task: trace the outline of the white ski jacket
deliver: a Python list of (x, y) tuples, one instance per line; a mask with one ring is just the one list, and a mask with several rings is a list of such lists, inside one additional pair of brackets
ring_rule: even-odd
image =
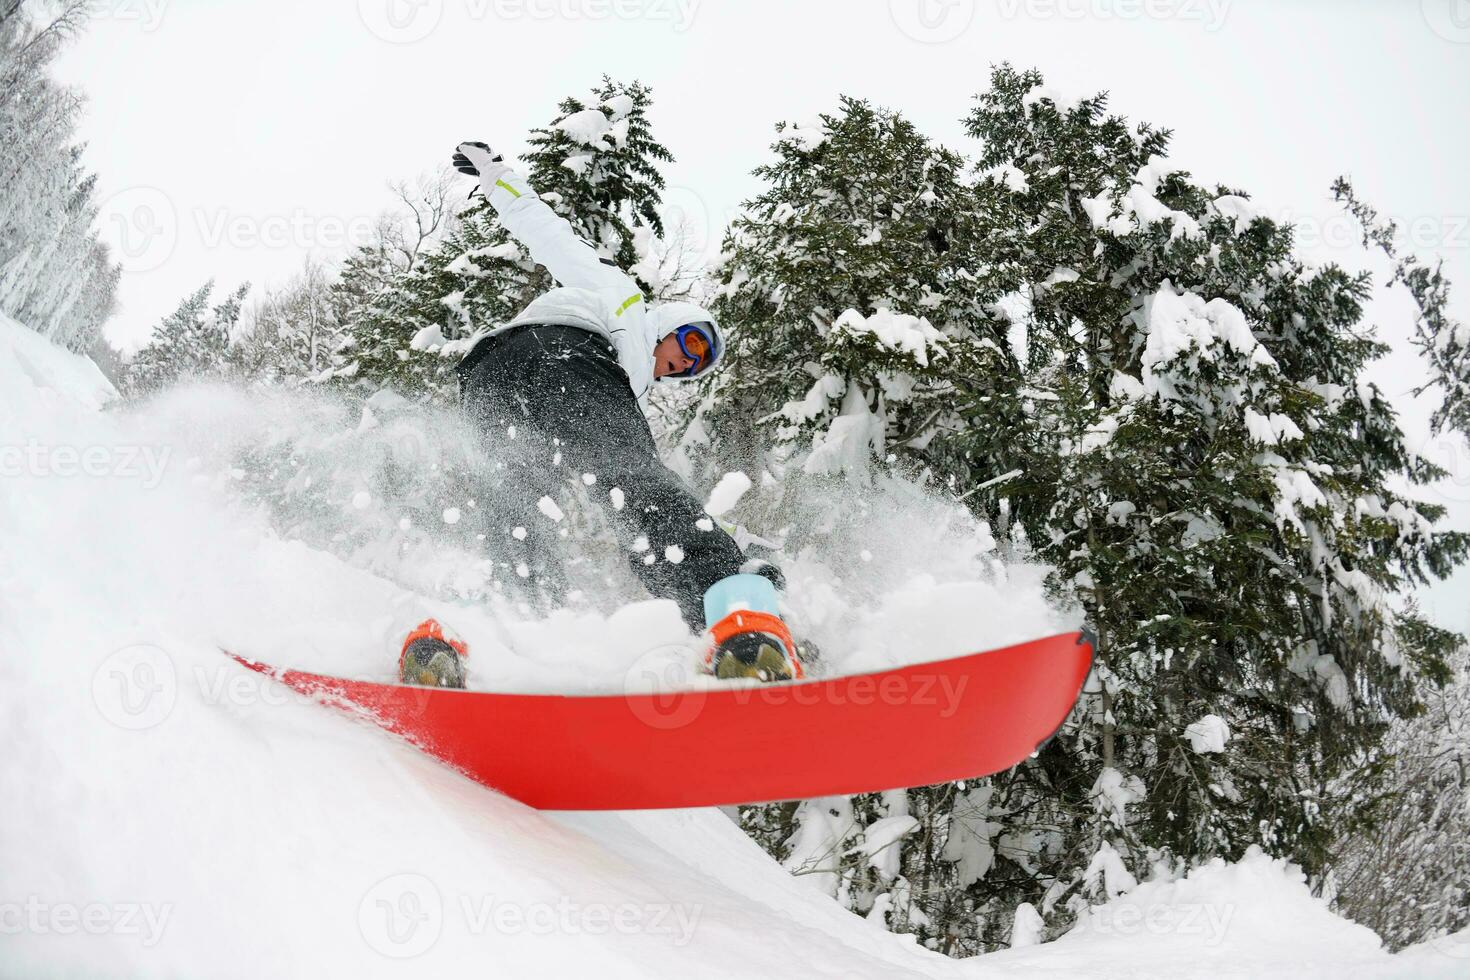
[(532, 258), (547, 269), (560, 285), (536, 298), (510, 322), (478, 331), (468, 346), (471, 351), (487, 338), (524, 324), (555, 324), (581, 328), (611, 340), (634, 393), (642, 401), (656, 380), (665, 382), (691, 380), (679, 377), (654, 378), (654, 348), (661, 339), (687, 323), (706, 323), (714, 340), (714, 364), (723, 353), (723, 340), (713, 316), (701, 306), (686, 302), (647, 303), (632, 276), (601, 259), (593, 247), (576, 235), (571, 225), (542, 200), (521, 176), (501, 166), (488, 173), (482, 169), (481, 189), (509, 232), (528, 250)]

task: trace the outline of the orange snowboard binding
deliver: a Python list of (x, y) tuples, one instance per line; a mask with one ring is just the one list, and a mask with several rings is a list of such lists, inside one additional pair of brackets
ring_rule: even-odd
[(772, 613), (748, 609), (741, 609), (729, 613), (710, 627), (712, 643), (706, 655), (706, 667), (720, 679), (754, 678), (769, 682), (804, 679), (804, 670), (791, 634), (781, 617)]
[(446, 635), (444, 630), (435, 619), (430, 618), (415, 627), (405, 639), (400, 653), (399, 676), (403, 683), (424, 686), (463, 689), (465, 685), (464, 659), (468, 656), (468, 645), (458, 638)]

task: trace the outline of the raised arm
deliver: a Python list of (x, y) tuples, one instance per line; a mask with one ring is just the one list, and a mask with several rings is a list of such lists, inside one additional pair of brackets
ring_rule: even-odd
[(534, 260), (545, 267), (562, 286), (596, 290), (609, 289), (635, 293), (639, 291), (636, 281), (616, 266), (604, 262), (591, 245), (577, 236), (570, 224), (539, 198), (528, 182), (504, 163), (501, 157), (483, 143), (467, 142), (459, 145), (453, 161), (458, 170), (480, 178), (480, 190), (496, 211), (508, 231), (527, 249)]

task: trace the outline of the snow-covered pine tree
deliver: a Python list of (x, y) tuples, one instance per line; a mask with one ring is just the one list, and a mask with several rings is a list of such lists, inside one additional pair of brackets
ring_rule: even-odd
[(81, 148), (73, 144), (81, 96), (55, 82), (48, 69), (63, 45), (84, 26), (91, 5), (84, 0), (68, 0), (41, 27), (33, 24), (19, 2), (6, 3), (0, 16), (0, 180), (0, 309), (61, 345), (83, 352), (99, 337), (102, 324), (114, 307), (119, 271), (93, 229), (97, 214), (95, 179), (81, 168)]
[[(890, 926), (917, 932), (928, 944), (967, 952), (1006, 940), (1018, 904), (1030, 901), (1056, 930), (1083, 901), (1131, 887), (1136, 879), (1258, 844), (1323, 873), (1336, 835), (1373, 812), (1358, 805), (1381, 772), (1370, 756), (1390, 717), (1414, 710), (1423, 677), (1439, 675), (1455, 638), (1392, 600), (1412, 585), (1447, 573), (1465, 557), (1466, 537), (1434, 529), (1441, 511), (1392, 489), (1438, 475), (1407, 451), (1390, 406), (1362, 373), (1384, 349), (1360, 322), (1370, 281), (1331, 265), (1310, 269), (1292, 255), (1292, 230), (1257, 215), (1243, 192), (1201, 187), (1167, 164), (1168, 133), (1106, 115), (1104, 97), (1070, 102), (1042, 88), (1040, 75), (1000, 67), (966, 123), (982, 150), (972, 187), (954, 195), (936, 292), (958, 305), (940, 336), (971, 338), (984, 373), (955, 372), (944, 392), (943, 439), (866, 442), (870, 466), (891, 457), (919, 464), (938, 445), (932, 472), (957, 478), (980, 513), (1053, 566), (1057, 595), (1083, 603), (1101, 641), (1097, 684), (1068, 729), (1032, 762), (979, 784), (910, 791), (906, 811), (924, 828), (905, 837), (899, 875), (912, 915), (886, 913)], [(755, 330), (775, 325), (761, 345), (774, 356), (735, 356), (721, 395), (695, 422), (735, 418), (732, 391), (752, 400), (768, 385), (777, 395), (748, 416), (765, 422), (757, 441), (791, 422), (778, 399), (795, 400), (780, 368), (823, 354), (832, 308), (813, 291), (851, 275), (854, 255), (847, 243), (819, 250), (783, 251), (787, 211), (775, 197), (736, 230), (790, 263), (773, 271), (741, 256), (739, 238), (723, 271), (726, 319)], [(854, 907), (901, 904), (863, 869), (862, 846), (854, 846), (844, 866)], [(798, 812), (760, 810), (745, 816), (779, 855)], [(806, 222), (853, 221), (852, 199), (811, 189)], [(876, 797), (853, 801), (854, 839), (889, 815)], [(691, 426), (724, 456), (741, 438), (727, 423)]]
[[(352, 319), (357, 379), (375, 388), (391, 384), (404, 390), (442, 392), (452, 388), (450, 374), (468, 338), (479, 329), (509, 319), (553, 282), (508, 234), (486, 202), (476, 203), (459, 215), (456, 230), (378, 292)], [(637, 83), (619, 83), (605, 78), (588, 99), (567, 98), (550, 124), (532, 132), (524, 167), (537, 192), (608, 259), (638, 273), (637, 262), (649, 253), (648, 235), (663, 234), (658, 209), (663, 181), (657, 166), (673, 158), (652, 136), (648, 116), (652, 91)]]
[(178, 308), (155, 327), (148, 343), (134, 355), (127, 367), (124, 388), (129, 395), (136, 396), (151, 394), (183, 378), (228, 376), (235, 370), (232, 343), (249, 285), (245, 283), (215, 306), (209, 305), (214, 283), (210, 281), (182, 301)]
[(779, 124), (774, 161), (755, 170), (766, 186), (733, 224), (724, 243), (715, 311), (729, 335), (728, 364), (682, 437), (686, 447), (715, 439), (719, 452), (703, 455), (755, 471), (792, 468), (813, 478), (864, 474), (875, 452), (919, 453), (932, 472), (953, 473), (951, 399), (956, 386), (988, 377), (1007, 353), (971, 328), (980, 314), (954, 243), (969, 234), (962, 226), (971, 210), (960, 157), (930, 142), (900, 114), (845, 97), (836, 111), (804, 124)]
[[(1023, 191), (991, 179), (985, 210), (1029, 234), (974, 239), (986, 267), (1016, 269), (1028, 355), (1026, 439), (1010, 441), (986, 470), (1020, 468), (1025, 478), (976, 499), (996, 511), (1003, 496), (1038, 553), (1056, 569), (1056, 585), (1081, 599), (1100, 638), (1100, 685), (1073, 736), (1054, 743), (1042, 793), (1096, 813), (1086, 834), (1140, 874), (1162, 853), (1193, 861), (1259, 844), (1321, 873), (1340, 822), (1354, 818), (1354, 799), (1331, 794), (1335, 776), (1357, 767), (1382, 734), (1384, 718), (1414, 710), (1421, 677), (1442, 672), (1450, 637), (1390, 599), (1463, 561), (1467, 538), (1433, 528), (1443, 510), (1394, 491), (1398, 478), (1420, 483), (1440, 474), (1408, 453), (1391, 407), (1362, 373), (1385, 349), (1360, 322), (1370, 281), (1331, 265), (1311, 269), (1292, 255), (1292, 230), (1257, 215), (1242, 192), (1198, 186), (1164, 160), (1168, 134), (1106, 115), (1103, 96), (1070, 104), (1042, 88), (1040, 75), (1001, 68), (968, 120), (986, 173), (1019, 174)], [(1004, 443), (986, 404), (965, 413), (987, 454)], [(1074, 870), (1056, 876), (1045, 905), (1085, 879)]]

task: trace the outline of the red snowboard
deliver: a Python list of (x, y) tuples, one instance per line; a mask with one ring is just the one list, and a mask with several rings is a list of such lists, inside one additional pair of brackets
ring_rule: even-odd
[(981, 653), (874, 673), (772, 685), (637, 695), (573, 696), (491, 693), (374, 683), (279, 669), (235, 655), (237, 661), (318, 699), (367, 717), (472, 778), (536, 808), (565, 810), (637, 809), (705, 806), (854, 794), (984, 776), (1015, 766), (1051, 737), (1069, 713), (1092, 664), (1092, 647), (1080, 633), (1069, 633)]

